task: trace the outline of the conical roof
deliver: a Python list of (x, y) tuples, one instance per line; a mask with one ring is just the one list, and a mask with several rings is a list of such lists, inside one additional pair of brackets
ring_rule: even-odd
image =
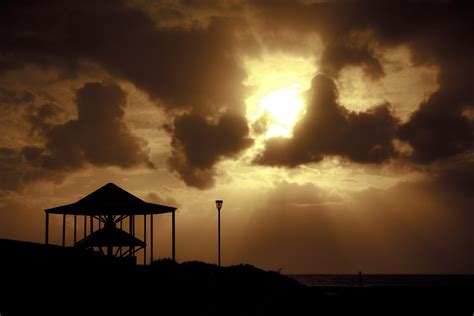
[(135, 215), (158, 214), (174, 212), (177, 208), (146, 202), (121, 188), (113, 183), (108, 183), (100, 188), (74, 203), (44, 210), (46, 213), (57, 214), (94, 215)]

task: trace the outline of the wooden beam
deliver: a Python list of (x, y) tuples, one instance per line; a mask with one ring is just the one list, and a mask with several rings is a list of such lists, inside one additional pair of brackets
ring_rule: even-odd
[(124, 251), (121, 256), (122, 257), (130, 256), (129, 257), (131, 256), (130, 246), (129, 249)]
[(121, 221), (127, 217), (127, 215), (119, 215), (121, 216), (117, 216), (116, 218), (114, 217), (113, 221), (116, 223)]
[(46, 212), (45, 215), (46, 213), (45, 220), (45, 244), (48, 245), (49, 243), (49, 213)]
[(175, 251), (175, 211), (173, 211), (172, 214), (172, 258), (174, 262), (176, 260)]
[(65, 228), (66, 224), (66, 214), (63, 214), (63, 219), (62, 236), (62, 245), (64, 248), (65, 244), (66, 232)]
[(93, 227), (94, 223), (93, 225), (93, 218), (94, 220), (93, 216), (90, 216), (90, 235), (92, 235), (94, 227), (93, 229)]
[[(123, 253), (122, 257), (124, 257), (128, 255), (129, 257), (131, 254), (130, 248), (129, 250), (127, 250)], [(138, 246), (138, 248), (136, 249), (136, 253), (137, 252), (143, 248), (143, 246)]]

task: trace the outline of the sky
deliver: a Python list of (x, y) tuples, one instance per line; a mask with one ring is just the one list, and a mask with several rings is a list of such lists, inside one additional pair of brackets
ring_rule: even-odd
[[(44, 239), (44, 209), (75, 201), (111, 181), (147, 201), (177, 207), (176, 255), (178, 261), (197, 260), (217, 262), (217, 213), (214, 200), (224, 199), (221, 215), (222, 264), (246, 263), (287, 273), (474, 273), (474, 210), (474, 87), (472, 83), (474, 47), (472, 40), (474, 4), (470, 1), (288, 1), (280, 0), (176, 1), (116, 0), (82, 1), (1, 1), (0, 3), (0, 237), (40, 242)], [(171, 257), (170, 216), (157, 216), (154, 258)], [(51, 242), (59, 244), (61, 218), (51, 218)], [(72, 218), (67, 221), (68, 242), (71, 242)]]

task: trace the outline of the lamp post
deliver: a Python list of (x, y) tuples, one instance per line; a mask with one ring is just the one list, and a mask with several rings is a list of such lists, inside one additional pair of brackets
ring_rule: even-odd
[(223, 203), (223, 200), (217, 200), (215, 201), (218, 212), (218, 265), (220, 268), (221, 264), (221, 260), (220, 243), (220, 211), (222, 207)]

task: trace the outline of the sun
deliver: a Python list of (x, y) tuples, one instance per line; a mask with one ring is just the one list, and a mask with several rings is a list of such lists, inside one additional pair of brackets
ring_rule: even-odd
[(259, 103), (259, 113), (268, 115), (268, 125), (265, 137), (268, 138), (281, 136), (282, 137), (290, 137), (294, 126), (299, 117), (303, 114), (304, 101), (299, 97), (303, 89), (297, 84), (287, 87), (274, 90), (263, 97)]
[[(246, 116), (251, 126), (259, 125), (260, 129), (254, 129), (254, 137), (258, 139), (266, 139), (274, 137), (292, 137), (293, 129), (296, 123), (305, 113), (305, 101), (302, 96), (303, 92), (309, 88), (311, 79), (316, 71), (314, 60), (311, 58), (298, 57), (281, 54), (273, 54), (254, 60), (248, 60), (244, 63), (248, 76), (244, 84), (250, 88), (252, 92), (246, 100)], [(263, 123), (265, 128), (261, 128)]]

